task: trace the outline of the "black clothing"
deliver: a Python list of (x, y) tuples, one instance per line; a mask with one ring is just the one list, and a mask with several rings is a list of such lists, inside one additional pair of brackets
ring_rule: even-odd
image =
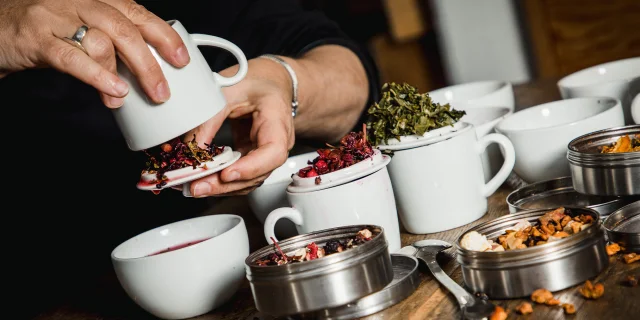
[[(48, 287), (48, 283), (63, 283), (72, 291), (69, 281), (94, 273), (104, 273), (110, 266), (110, 252), (119, 243), (143, 231), (163, 224), (188, 218), (200, 212), (208, 202), (202, 199), (184, 198), (179, 192), (167, 191), (157, 195), (134, 188), (145, 160), (142, 153), (129, 150), (108, 109), (101, 102), (95, 90), (70, 76), (51, 69), (38, 69), (12, 74), (0, 80), (0, 95), (5, 103), (12, 100), (17, 113), (10, 121), (17, 128), (12, 137), (27, 149), (17, 151), (18, 158), (25, 153), (26, 161), (37, 160), (35, 170), (19, 177), (14, 187), (21, 211), (12, 214), (29, 223), (29, 230), (24, 233), (19, 245), (25, 256), (19, 261), (25, 272), (32, 272), (26, 282), (30, 301), (40, 295), (52, 298), (51, 289), (60, 297), (61, 286)], [(374, 64), (366, 53), (351, 42), (340, 30), (338, 26), (317, 12), (303, 11), (293, 0), (173, 1), (137, 1), (165, 20), (178, 19), (190, 33), (210, 34), (224, 38), (238, 45), (249, 59), (268, 53), (295, 57), (321, 44), (338, 44), (352, 49), (362, 60), (370, 80), (370, 102), (377, 99), (379, 85)], [(237, 63), (232, 55), (221, 49), (201, 48), (212, 70), (219, 71)], [(46, 163), (44, 176), (39, 168), (40, 163)]]

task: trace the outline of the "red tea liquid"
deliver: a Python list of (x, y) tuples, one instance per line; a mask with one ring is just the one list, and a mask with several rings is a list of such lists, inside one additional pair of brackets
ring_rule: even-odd
[(188, 247), (207, 240), (212, 239), (210, 238), (204, 238), (206, 239), (197, 240), (182, 244), (173, 246), (151, 254), (147, 256), (152, 256), (168, 252), (177, 250)]

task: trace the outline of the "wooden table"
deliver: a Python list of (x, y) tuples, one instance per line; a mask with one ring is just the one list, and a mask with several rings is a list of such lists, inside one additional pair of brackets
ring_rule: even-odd
[[(622, 280), (628, 275), (634, 275), (640, 279), (640, 263), (626, 264), (622, 261), (620, 256), (611, 256), (610, 266), (594, 280), (605, 284), (605, 295), (597, 300), (585, 300), (578, 292), (576, 286), (553, 294), (556, 299), (576, 305), (577, 313), (572, 316), (564, 315), (562, 308), (533, 304), (534, 314), (521, 317), (514, 312), (515, 307), (524, 300), (503, 300), (494, 302), (509, 311), (509, 319), (550, 319), (563, 318), (588, 319), (638, 319), (640, 315), (640, 287), (632, 288), (621, 285)], [(36, 317), (42, 320), (65, 319), (99, 319), (106, 320), (129, 319), (153, 319), (153, 317), (137, 306), (123, 291), (113, 273), (108, 273), (100, 282), (93, 285), (73, 299)], [(364, 319), (459, 319), (460, 315), (457, 303), (451, 294), (434, 279), (426, 268), (421, 265), (421, 284), (414, 294), (398, 304)], [(504, 199), (513, 189), (506, 184), (489, 198), (488, 213), (482, 218), (469, 225), (444, 232), (426, 235), (416, 235), (402, 232), (402, 246), (427, 238), (440, 239), (453, 243), (464, 231), (472, 226), (509, 213)], [(255, 308), (247, 281), (228, 303), (208, 314), (195, 318), (199, 320), (245, 319), (252, 320), (272, 319), (260, 314)], [(261, 225), (250, 210), (245, 197), (219, 199), (211, 210), (204, 214), (231, 213), (239, 215), (245, 219), (249, 233), (251, 249), (253, 251), (265, 245)], [(538, 104), (559, 99), (554, 79), (514, 86), (517, 110)], [(438, 260), (445, 272), (458, 282), (462, 282), (460, 269), (451, 250), (447, 250)]]

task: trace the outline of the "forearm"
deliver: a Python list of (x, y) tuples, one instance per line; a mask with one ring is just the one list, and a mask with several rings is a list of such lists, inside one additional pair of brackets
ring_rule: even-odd
[(298, 79), (298, 99), (299, 103), (298, 112), (294, 122), (295, 126), (296, 137), (331, 142), (337, 141), (354, 127), (366, 106), (369, 93), (369, 85), (365, 70), (358, 57), (350, 50), (341, 46), (331, 45), (324, 45), (311, 50), (298, 59), (283, 58), (292, 65)]

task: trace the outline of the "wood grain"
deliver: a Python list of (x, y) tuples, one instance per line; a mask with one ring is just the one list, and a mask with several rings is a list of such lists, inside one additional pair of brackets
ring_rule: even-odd
[[(605, 293), (602, 298), (593, 301), (582, 298), (577, 291), (578, 286), (554, 293), (555, 297), (563, 302), (573, 303), (578, 312), (570, 317), (564, 314), (562, 308), (534, 304), (534, 314), (526, 316), (518, 316), (514, 311), (516, 306), (524, 300), (520, 299), (493, 301), (511, 312), (508, 319), (637, 319), (640, 312), (640, 287), (632, 288), (624, 286), (620, 282), (628, 275), (634, 275), (640, 279), (640, 262), (625, 264), (618, 255), (610, 258), (610, 266), (593, 280), (605, 284)], [(138, 307), (123, 291), (112, 271), (94, 283), (88, 283), (86, 289), (69, 298), (67, 302), (39, 315), (34, 319), (43, 320), (52, 320), (65, 319), (71, 320), (90, 319), (113, 320), (136, 319), (154, 319), (150, 315)], [(413, 295), (396, 305), (363, 319), (369, 320), (392, 319), (460, 319), (457, 303), (452, 295), (433, 278), (426, 267), (421, 264), (421, 284)], [(260, 314), (255, 308), (247, 281), (229, 302), (210, 313), (193, 319), (202, 320), (229, 320), (233, 319), (260, 320), (270, 320), (274, 318)], [(505, 185), (488, 199), (488, 213), (480, 219), (466, 226), (443, 232), (426, 235), (402, 234), (402, 245), (408, 245), (417, 240), (432, 238), (453, 242), (469, 228), (478, 224), (509, 213), (504, 199), (513, 190)], [(249, 233), (251, 251), (266, 245), (260, 224), (250, 211), (245, 197), (222, 198), (206, 214), (232, 213), (242, 216), (245, 220)], [(524, 85), (515, 86), (514, 91), (518, 109), (558, 99), (558, 95), (554, 80), (546, 80)], [(462, 283), (461, 273), (451, 249), (437, 258), (444, 271), (458, 283)]]

